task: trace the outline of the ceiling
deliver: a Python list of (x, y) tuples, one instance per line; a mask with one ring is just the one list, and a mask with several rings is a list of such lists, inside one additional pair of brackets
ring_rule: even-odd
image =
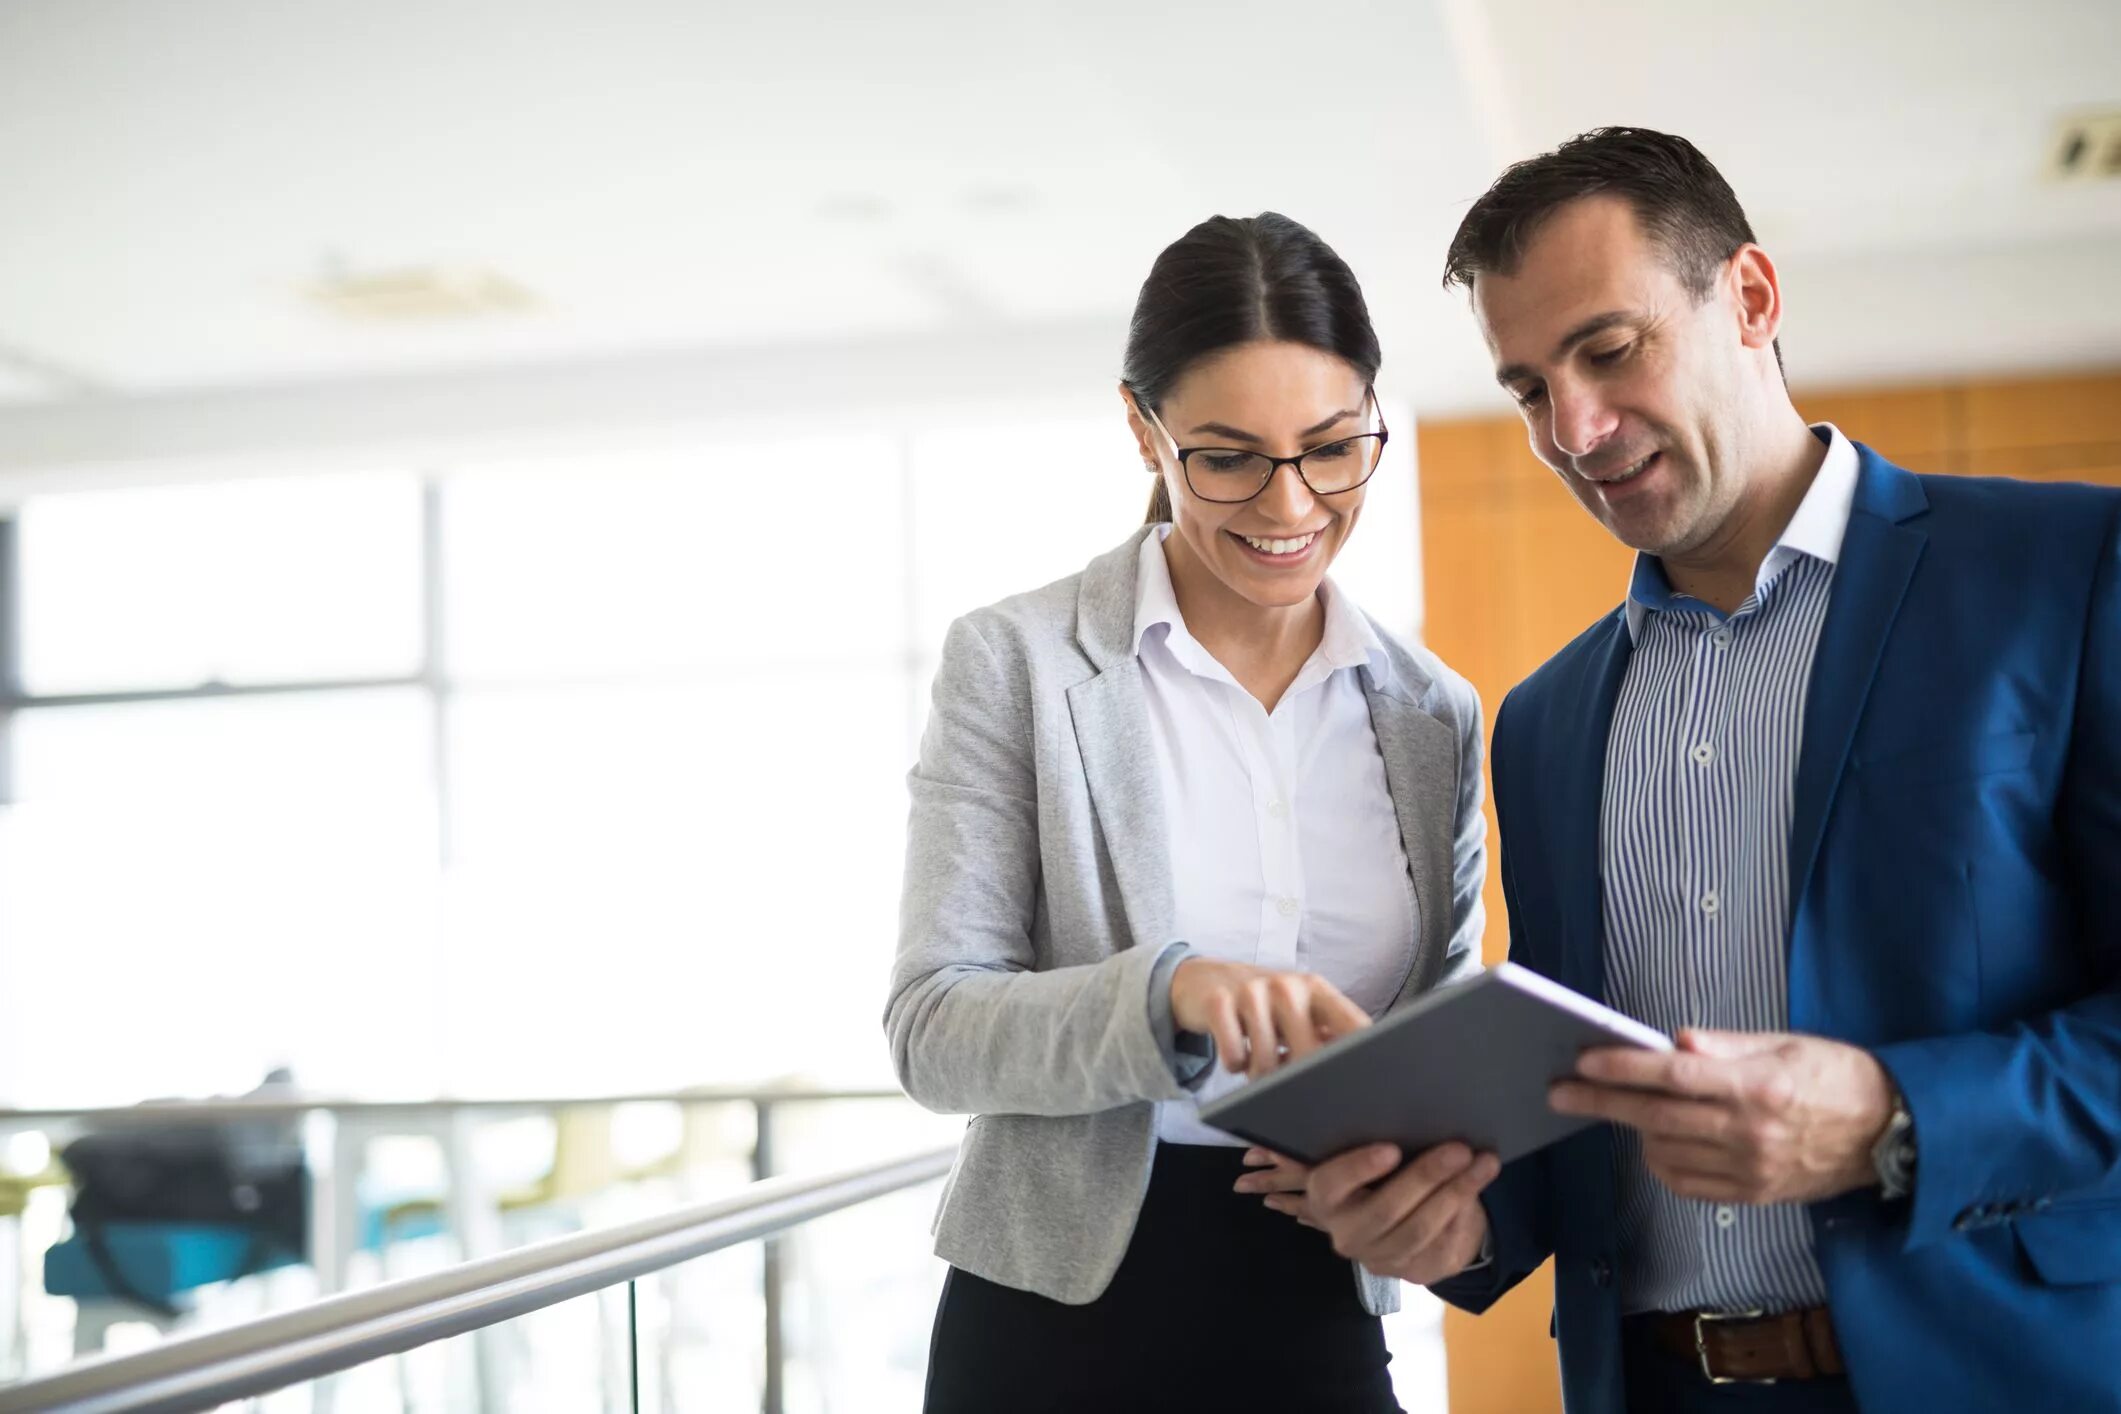
[[(191, 399), (535, 375), (541, 388), (665, 360), (687, 370), (760, 350), (795, 368), (808, 350), (1026, 346), (1046, 335), (1111, 352), (1094, 376), (1111, 376), (1131, 299), (1155, 251), (1206, 213), (1281, 209), (1314, 226), (1351, 260), (1377, 309), (1392, 387), (1425, 411), (1502, 407), (1461, 302), (1435, 288), (1441, 251), (1461, 212), (1502, 163), (1601, 123), (1638, 123), (1687, 133), (1724, 168), (1785, 273), (1793, 376), (1844, 382), (2121, 359), (2121, 181), (2067, 188), (2042, 181), (2040, 162), (2062, 113), (2121, 104), (2121, 6), (2105, 0), (1786, 3), (1772, 9), (1659, 0), (1596, 8), (1559, 0), (1166, 4), (984, 0), (746, 5), (680, 0), (372, 0), (360, 6), (286, 5), (283, 0), (0, 0), (0, 463), (11, 426)], [(308, 291), (331, 270), (369, 275), (425, 266), (499, 275), (530, 292), (532, 309), (448, 323), (361, 322), (328, 311)]]

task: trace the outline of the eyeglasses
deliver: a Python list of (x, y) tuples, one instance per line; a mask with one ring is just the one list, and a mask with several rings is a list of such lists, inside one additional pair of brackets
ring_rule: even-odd
[[(1293, 457), (1275, 457), (1256, 451), (1218, 447), (1180, 447), (1152, 410), (1141, 409), (1172, 447), (1188, 489), (1201, 500), (1221, 504), (1236, 504), (1252, 500), (1266, 490), (1278, 468), (1287, 464), (1314, 495), (1338, 495), (1357, 489), (1376, 473), (1389, 433), (1379, 416), (1376, 431), (1340, 438), (1309, 449)], [(1365, 397), (1374, 410), (1374, 392)]]

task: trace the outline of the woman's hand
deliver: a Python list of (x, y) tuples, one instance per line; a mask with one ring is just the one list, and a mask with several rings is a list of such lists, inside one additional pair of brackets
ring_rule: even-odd
[(1271, 969), (1195, 956), (1182, 961), (1172, 974), (1170, 998), (1174, 1023), (1182, 1030), (1212, 1036), (1225, 1069), (1258, 1078), (1338, 1037), (1371, 1025), (1370, 1017), (1328, 982), (1312, 974)]
[(1480, 1194), (1500, 1173), (1500, 1161), (1493, 1152), (1477, 1152), (1461, 1142), (1448, 1142), (1409, 1159), (1395, 1145), (1372, 1144), (1340, 1154), (1316, 1166), (1309, 1182), (1307, 1215), (1332, 1236), (1334, 1250), (1375, 1274), (1427, 1285), (1458, 1275), (1479, 1259), (1490, 1230)]
[(1293, 1217), (1305, 1226), (1323, 1230), (1311, 1217), (1306, 1188), (1311, 1170), (1310, 1166), (1266, 1148), (1254, 1146), (1246, 1151), (1243, 1161), (1249, 1171), (1235, 1181), (1234, 1190), (1239, 1193), (1264, 1195), (1265, 1206), (1273, 1210)]

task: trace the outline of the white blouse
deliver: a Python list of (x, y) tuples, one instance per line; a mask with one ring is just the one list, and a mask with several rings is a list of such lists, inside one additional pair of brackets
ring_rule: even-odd
[[(1320, 588), (1326, 615), (1322, 642), (1270, 714), (1187, 630), (1177, 605), (1163, 546), (1167, 525), (1145, 541), (1139, 558), (1135, 635), (1170, 838), (1177, 936), (1205, 957), (1319, 974), (1375, 1017), (1395, 998), (1413, 962), (1418, 924), (1408, 866), (1360, 674), (1389, 675), (1389, 661), (1371, 625), (1329, 579)], [(1165, 1142), (1236, 1145), (1246, 1142), (1200, 1123), (1197, 1106), (1244, 1083), (1218, 1064), (1190, 1099), (1158, 1104), (1158, 1135)]]

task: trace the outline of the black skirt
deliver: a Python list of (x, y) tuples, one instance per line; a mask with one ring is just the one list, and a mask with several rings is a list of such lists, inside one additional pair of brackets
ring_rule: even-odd
[(925, 1414), (1036, 1414), (1069, 1412), (1298, 1410), (1311, 1414), (1398, 1414), (1380, 1321), (1361, 1309), (1351, 1263), (1333, 1253), (1328, 1237), (1264, 1206), (1259, 1196), (1233, 1193), (1232, 1185), (1243, 1171), (1241, 1148), (1163, 1144), (1158, 1146), (1144, 1206), (1125, 1257), (1109, 1288), (1089, 1305), (1073, 1306), (991, 1282), (954, 1267), (947, 1274), (930, 1348)]

